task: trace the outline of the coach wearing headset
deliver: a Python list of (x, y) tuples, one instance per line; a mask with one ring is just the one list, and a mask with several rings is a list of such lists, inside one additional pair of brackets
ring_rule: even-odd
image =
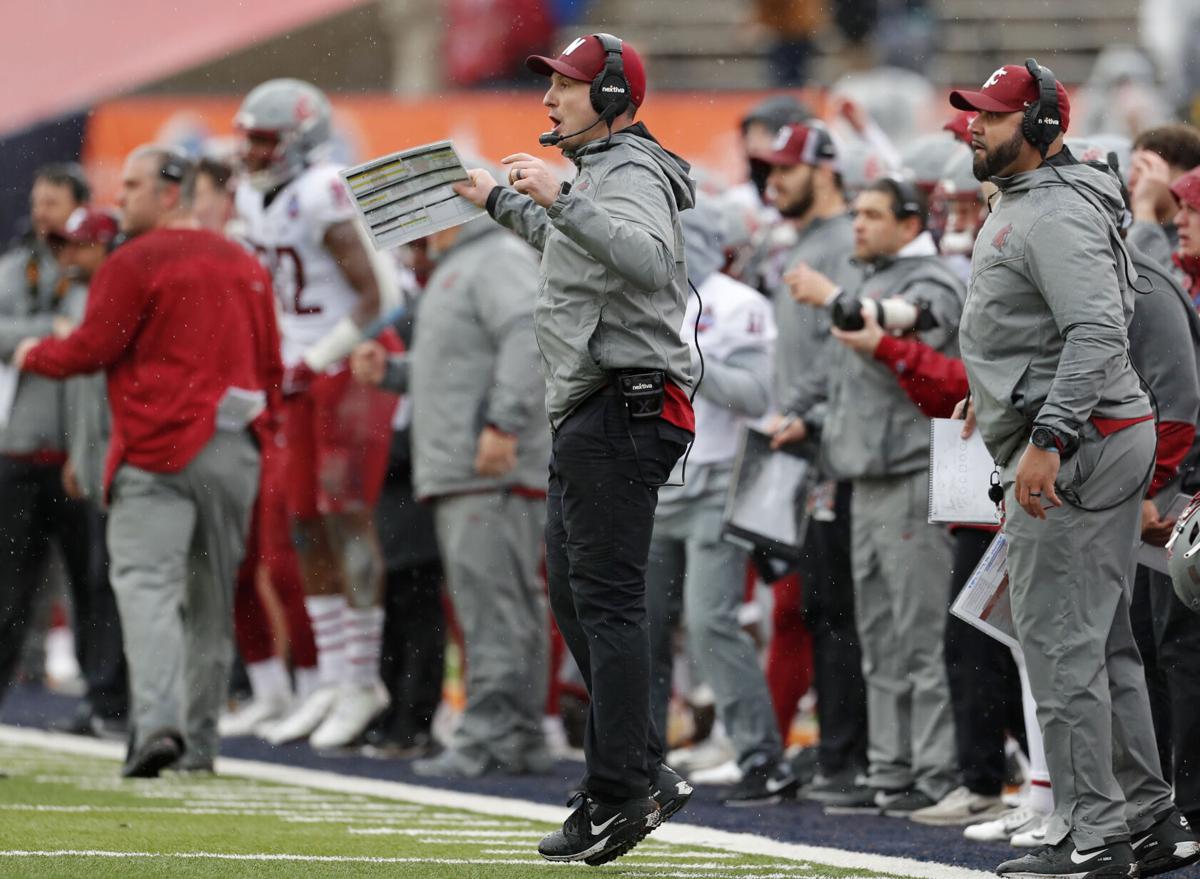
[(1151, 406), (1127, 354), (1127, 327), (1140, 283), (1117, 231), (1124, 204), (1115, 178), (1075, 160), (1062, 143), (1071, 110), (1065, 89), (1032, 60), (996, 70), (978, 91), (954, 91), (949, 98), (956, 108), (979, 112), (970, 128), (976, 178), (995, 182), (1001, 193), (977, 239), (959, 339), (972, 393), (968, 422), (975, 421), (1000, 470), (1004, 491), (1012, 610), (1042, 728), (1056, 807), (1045, 827), (1045, 847), (999, 866), (1000, 875), (1146, 876), (1178, 867), (1200, 858), (1200, 845), (1176, 809), (1159, 765), (1140, 656), (1131, 633), (1129, 609), (1142, 498), (1154, 463), (1155, 431)]
[(680, 336), (688, 290), (679, 212), (693, 206), (694, 188), (687, 163), (665, 150), (634, 117), (646, 94), (646, 77), (638, 52), (612, 35), (598, 34), (575, 39), (556, 57), (530, 56), (527, 67), (551, 80), (543, 101), (554, 128), (539, 141), (559, 148), (576, 166), (575, 180), (561, 185), (543, 161), (522, 153), (504, 158), (511, 187), (500, 187), (487, 171), (473, 170), (457, 191), (542, 251), (540, 291), (535, 307), (535, 329), (545, 370), (547, 411), (553, 433), (546, 530), (550, 606), (592, 695), (585, 742), (587, 770), (576, 810), (538, 849), (546, 859), (599, 864), (620, 856), (686, 801), (691, 787), (662, 764), (662, 741), (649, 718), (649, 642), (644, 580), (658, 491), (695, 431), (688, 392), (693, 382), (690, 350)]

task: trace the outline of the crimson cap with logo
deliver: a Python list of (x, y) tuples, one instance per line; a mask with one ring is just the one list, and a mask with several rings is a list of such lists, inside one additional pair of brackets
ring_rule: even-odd
[[(994, 71), (978, 91), (964, 90), (955, 90), (950, 93), (949, 100), (952, 106), (960, 110), (1006, 113), (1022, 111), (1039, 99), (1039, 86), (1037, 81), (1023, 65), (1007, 65)], [(1064, 134), (1069, 128), (1070, 108), (1069, 97), (1063, 85), (1055, 81), (1061, 123), (1060, 130)]]
[(837, 150), (829, 131), (820, 123), (808, 122), (783, 126), (778, 132), (770, 150), (755, 153), (751, 158), (768, 165), (788, 167), (799, 165), (826, 166), (838, 171)]
[(116, 217), (109, 211), (87, 206), (83, 206), (74, 210), (68, 218), (64, 228), (50, 232), (47, 237), (53, 241), (78, 245), (111, 244), (119, 232), (119, 225)]
[(1170, 191), (1180, 203), (1186, 205), (1194, 210), (1200, 211), (1200, 167), (1186, 173), (1177, 178), (1169, 187)]
[[(598, 37), (590, 35), (574, 39), (557, 57), (531, 55), (526, 60), (526, 67), (535, 74), (549, 76), (556, 72), (571, 79), (590, 83), (605, 67), (606, 53)], [(628, 42), (622, 41), (622, 59), (625, 77), (629, 85), (631, 103), (640, 108), (645, 98), (647, 82), (643, 63), (639, 54)]]

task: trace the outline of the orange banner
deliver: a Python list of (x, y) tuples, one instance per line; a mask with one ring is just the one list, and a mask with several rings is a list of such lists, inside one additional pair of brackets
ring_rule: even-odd
[[(538, 148), (537, 136), (551, 127), (537, 92), (457, 93), (430, 98), (406, 100), (388, 96), (333, 97), (339, 156), (346, 164), (447, 137), (464, 153), (494, 162), (513, 152), (529, 152), (559, 159), (558, 151)], [(101, 204), (115, 200), (123, 159), (136, 146), (151, 142), (179, 146), (191, 151), (232, 149), (234, 142), (232, 119), (241, 98), (187, 97), (126, 98), (99, 105), (88, 120), (83, 159)], [(745, 174), (738, 123), (747, 110), (771, 93), (655, 93), (639, 116), (664, 146), (726, 182), (736, 182)], [(797, 95), (816, 109), (821, 106), (822, 97), (814, 93)]]

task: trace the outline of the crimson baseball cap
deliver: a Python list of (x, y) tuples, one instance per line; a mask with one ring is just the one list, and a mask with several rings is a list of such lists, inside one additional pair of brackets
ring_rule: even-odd
[(1169, 188), (1171, 192), (1179, 202), (1187, 205), (1195, 210), (1200, 210), (1200, 168), (1196, 168), (1182, 175), (1171, 184)]
[(769, 165), (790, 167), (802, 164), (817, 166), (828, 166), (837, 169), (837, 149), (829, 132), (822, 124), (810, 123), (794, 123), (780, 128), (770, 150), (756, 153), (751, 158)]
[(106, 246), (112, 243), (119, 231), (119, 225), (116, 217), (111, 212), (83, 205), (72, 212), (63, 228), (49, 233), (47, 237), (60, 242), (81, 245), (101, 244)]
[[(978, 91), (964, 90), (955, 90), (950, 93), (949, 100), (952, 106), (962, 111), (984, 111), (1002, 113), (1022, 111), (1039, 99), (1039, 87), (1037, 81), (1023, 65), (1006, 65), (993, 72)], [(1069, 97), (1062, 83), (1056, 81), (1056, 86), (1061, 124), (1060, 131), (1065, 134), (1069, 127), (1070, 109)]]
[[(535, 74), (549, 77), (554, 71), (572, 79), (590, 83), (604, 68), (606, 54), (602, 44), (596, 35), (575, 38), (557, 57), (531, 55), (526, 60), (526, 67)], [(644, 101), (647, 83), (643, 62), (639, 54), (630, 43), (622, 41), (622, 59), (625, 77), (629, 85), (631, 103), (639, 108)]]
[(969, 129), (977, 114), (976, 110), (961, 110), (948, 122), (941, 129), (948, 132), (958, 140), (970, 146), (973, 141)]

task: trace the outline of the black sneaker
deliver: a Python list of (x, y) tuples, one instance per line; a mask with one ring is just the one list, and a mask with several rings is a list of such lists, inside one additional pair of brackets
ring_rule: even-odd
[(580, 803), (564, 823), (562, 829), (545, 836), (538, 846), (539, 855), (550, 861), (567, 862), (584, 860), (593, 865), (613, 859), (605, 857), (615, 850), (622, 849), (621, 855), (630, 850), (660, 822), (661, 814), (656, 803), (648, 798), (631, 799), (615, 806), (604, 805), (581, 791), (570, 799), (568, 806)]
[(1139, 868), (1141, 877), (1153, 876), (1187, 866), (1200, 860), (1200, 843), (1185, 817), (1174, 809), (1171, 814), (1156, 824), (1146, 832), (1133, 840), (1132, 846)]
[(999, 865), (996, 870), (998, 875), (1015, 879), (1045, 879), (1049, 877), (1069, 877), (1073, 879), (1137, 879), (1139, 873), (1132, 847), (1126, 842), (1118, 842), (1087, 850), (1078, 850), (1069, 836), (1054, 845), (1045, 845), (1019, 858), (1007, 861)]
[(161, 770), (177, 762), (184, 752), (183, 738), (177, 730), (163, 728), (150, 734), (139, 748), (131, 751), (121, 773), (124, 778), (153, 778), (158, 776)]
[(653, 786), (651, 796), (659, 806), (662, 822), (667, 821), (682, 809), (692, 797), (694, 790), (692, 785), (666, 764), (661, 764)]
[(819, 770), (810, 783), (803, 787), (800, 792), (800, 797), (828, 805), (836, 805), (848, 799), (858, 803), (866, 795), (862, 792), (867, 789), (865, 774), (856, 767), (849, 767), (828, 775)]
[(911, 788), (906, 790), (894, 793), (879, 792), (876, 801), (881, 810), (883, 815), (890, 817), (908, 817), (917, 811), (937, 804), (935, 799), (915, 788)]
[(818, 800), (825, 805), (824, 813), (830, 815), (853, 814), (873, 814), (878, 815), (882, 813), (881, 803), (888, 802), (905, 792), (901, 790), (889, 791), (870, 786), (866, 783), (865, 776), (857, 775), (852, 784), (840, 789), (832, 788)]
[[(660, 819), (659, 826), (676, 814), (687, 804), (693, 793), (693, 786), (666, 764), (662, 764), (657, 774), (651, 796), (660, 809)], [(599, 866), (621, 857), (638, 844), (645, 835), (631, 840), (600, 855), (585, 858), (585, 863), (591, 866)], [(650, 827), (647, 834), (655, 829)]]
[(735, 785), (723, 799), (724, 805), (735, 806), (747, 806), (778, 803), (785, 799), (794, 799), (799, 785), (787, 760), (765, 760), (752, 765), (745, 770), (742, 780)]

